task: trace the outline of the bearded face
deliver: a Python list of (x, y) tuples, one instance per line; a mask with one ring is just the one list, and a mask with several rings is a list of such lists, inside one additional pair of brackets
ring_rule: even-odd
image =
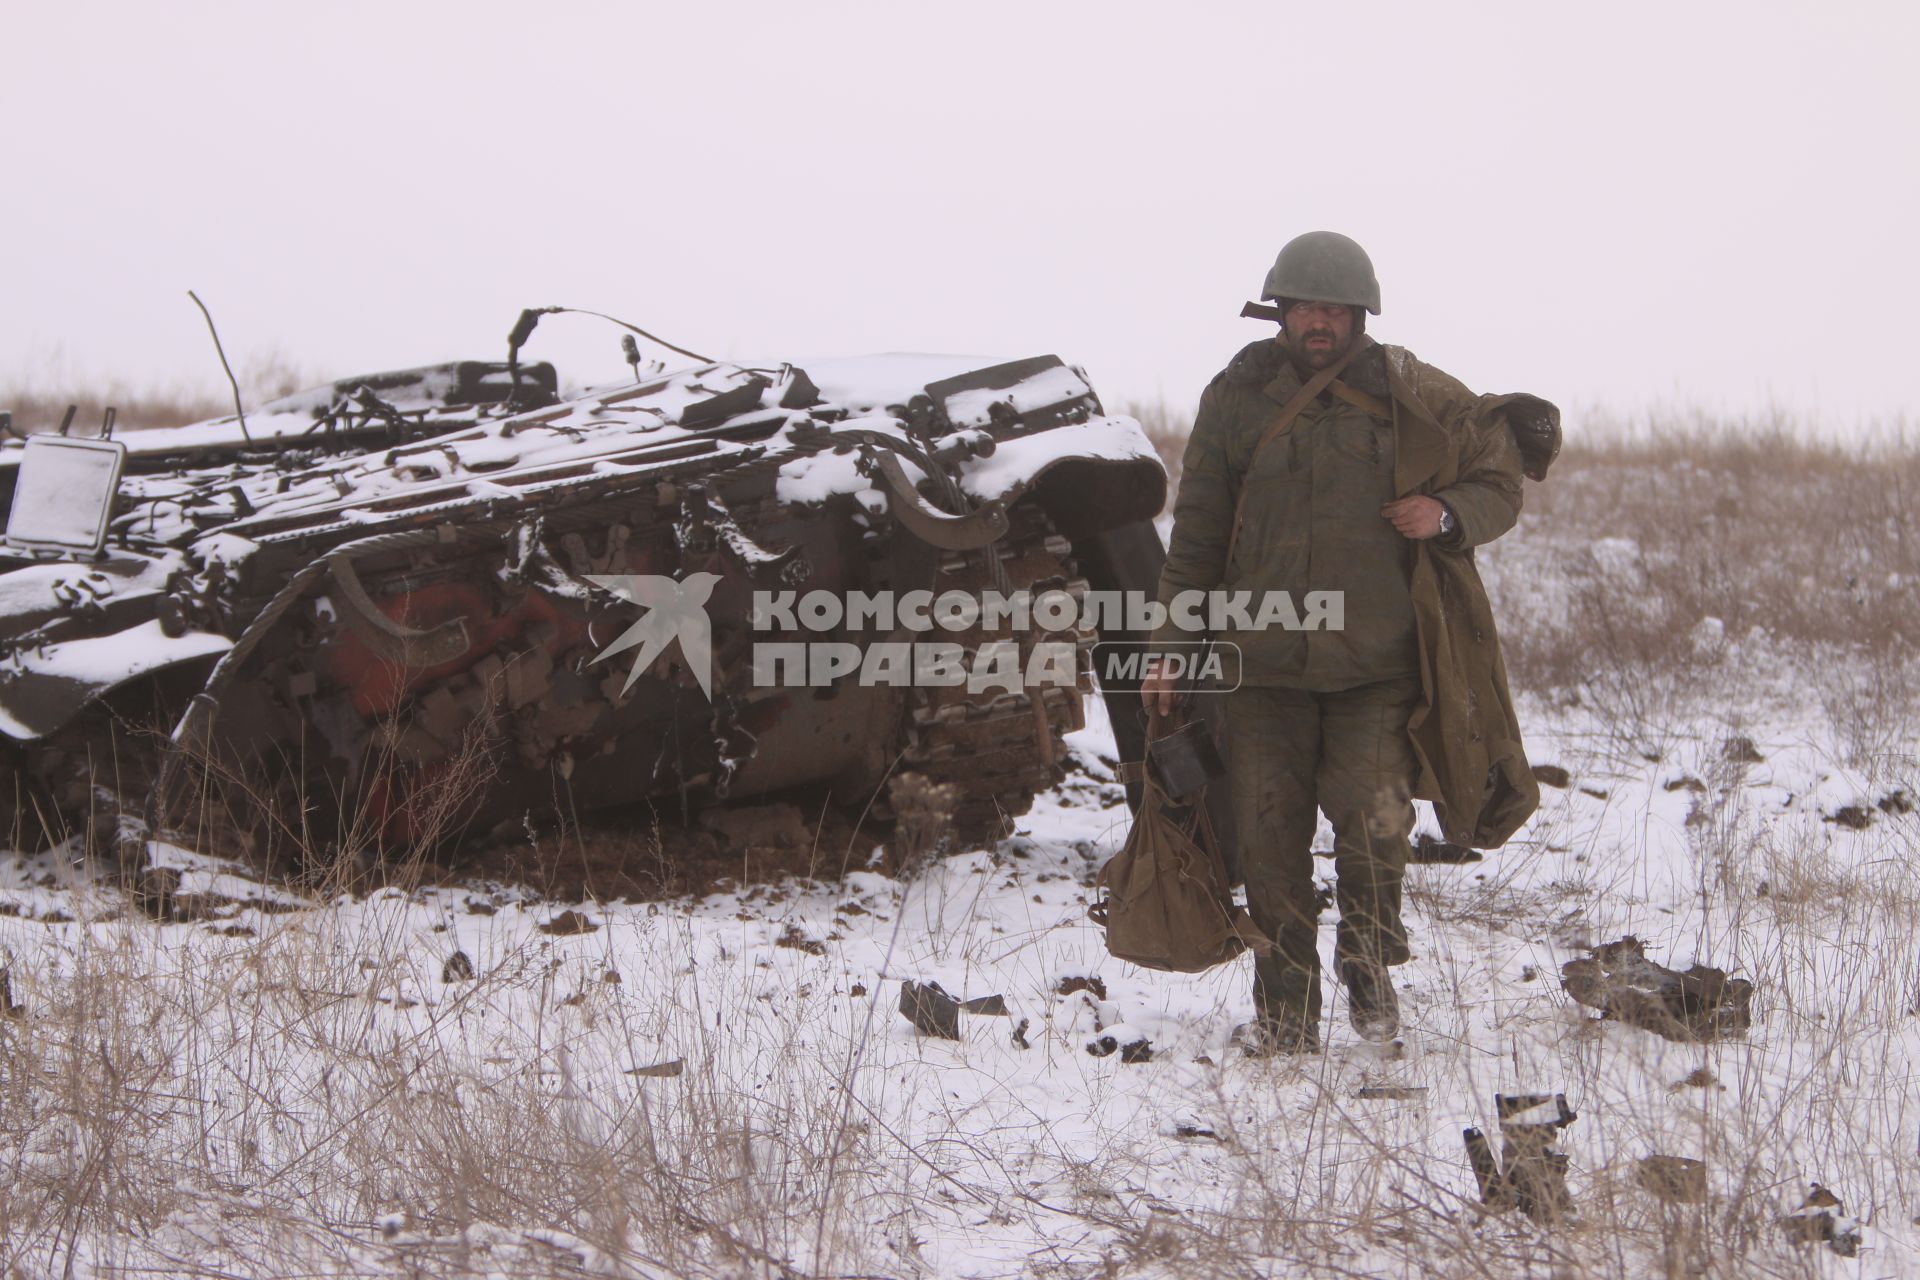
[(1303, 301), (1295, 301), (1287, 304), (1283, 314), (1283, 329), (1294, 358), (1305, 367), (1317, 371), (1333, 363), (1346, 353), (1355, 336), (1354, 308), (1343, 304)]

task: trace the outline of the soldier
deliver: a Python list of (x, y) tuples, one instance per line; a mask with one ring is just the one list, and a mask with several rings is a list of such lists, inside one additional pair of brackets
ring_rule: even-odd
[[(1365, 334), (1366, 314), (1380, 314), (1380, 290), (1368, 255), (1348, 236), (1314, 231), (1288, 242), (1266, 278), (1263, 296), (1277, 304), (1281, 333), (1246, 346), (1204, 390), (1185, 453), (1172, 537), (1157, 593), (1165, 605), (1180, 591), (1250, 591), (1254, 613), (1268, 593), (1285, 592), (1297, 608), (1311, 592), (1334, 593), (1324, 629), (1236, 628), (1220, 635), (1227, 684), (1241, 683), (1224, 698), (1234, 815), (1251, 917), (1277, 945), (1255, 961), (1255, 1019), (1239, 1038), (1250, 1053), (1318, 1051), (1321, 1002), (1312, 842), (1319, 808), (1334, 827), (1339, 917), (1335, 953), (1353, 1027), (1367, 1040), (1391, 1040), (1400, 1022), (1389, 969), (1410, 959), (1400, 900), (1416, 796), (1434, 800), (1448, 838), (1487, 847), (1501, 843), (1537, 805), (1472, 549), (1510, 530), (1521, 508), (1522, 458), (1503, 414), (1510, 397), (1477, 397), (1453, 377)], [(1153, 676), (1141, 689), (1148, 704), (1167, 711), (1183, 696), (1172, 677)], [(1154, 634), (1155, 645), (1198, 640), (1170, 620)]]

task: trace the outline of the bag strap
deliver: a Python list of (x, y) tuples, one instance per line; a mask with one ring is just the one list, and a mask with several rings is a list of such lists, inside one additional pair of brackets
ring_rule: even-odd
[[(1355, 340), (1341, 358), (1312, 376), (1284, 406), (1260, 437), (1249, 456), (1248, 469), (1268, 444), (1287, 431), (1300, 413), (1330, 386), (1342, 386), (1335, 381), (1361, 349), (1357, 334)], [(1230, 531), (1223, 571), (1231, 565), (1240, 530), (1247, 489), (1243, 475), (1240, 495), (1237, 499)]]
[(1392, 421), (1392, 408), (1391, 403), (1336, 380), (1328, 386), (1328, 391), (1348, 404), (1374, 416)]

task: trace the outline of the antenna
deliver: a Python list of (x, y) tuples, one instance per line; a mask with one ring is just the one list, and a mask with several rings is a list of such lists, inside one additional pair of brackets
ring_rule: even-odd
[(200, 309), (205, 319), (221, 362), (231, 387), (238, 420), (245, 440), (252, 444), (252, 438), (246, 423), (239, 387), (226, 357), (210, 312), (194, 291), (189, 290), (188, 295)]
[(631, 335), (636, 335), (675, 353), (706, 364), (714, 363), (711, 358), (674, 345), (641, 328), (607, 314), (587, 309), (557, 306), (523, 309), (509, 335), (508, 364), (512, 382), (509, 403), (517, 402), (520, 377), (518, 357), (521, 349), (529, 339), (543, 315), (568, 313), (592, 316), (612, 323), (630, 332), (621, 345), (638, 378), (637, 348)]

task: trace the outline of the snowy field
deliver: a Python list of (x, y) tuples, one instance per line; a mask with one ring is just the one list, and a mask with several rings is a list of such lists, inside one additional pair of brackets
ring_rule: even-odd
[[(12, 1012), (0, 1020), (0, 1259), (8, 1276), (591, 1275), (647, 1277), (1920, 1276), (1920, 871), (1920, 787), (1906, 639), (1820, 642), (1724, 608), (1709, 616), (1663, 575), (1697, 579), (1696, 560), (1733, 567), (1761, 612), (1760, 564), (1689, 520), (1656, 527), (1584, 518), (1583, 502), (1621, 511), (1619, 473), (1593, 464), (1486, 559), (1535, 763), (1567, 771), (1514, 842), (1476, 863), (1412, 867), (1406, 893), (1416, 961), (1398, 972), (1406, 1031), (1398, 1052), (1361, 1044), (1330, 981), (1324, 1055), (1249, 1061), (1227, 1039), (1251, 1013), (1249, 960), (1200, 976), (1157, 975), (1109, 959), (1086, 913), (1094, 873), (1124, 838), (1126, 813), (1103, 720), (1074, 736), (1072, 771), (997, 847), (954, 853), (901, 880), (871, 869), (661, 902), (559, 901), (489, 882), (312, 902), (185, 851), (162, 851), (211, 907), (203, 917), (163, 924), (57, 852), (0, 860), (0, 927)], [(1754, 1028), (1743, 1037), (1689, 1046), (1595, 1017), (1560, 990), (1560, 965), (1628, 932), (1676, 969), (1697, 959), (1754, 982)], [(1575, 1217), (1551, 1229), (1480, 1209), (1461, 1129), (1495, 1130), (1495, 1093), (1564, 1093), (1579, 1117), (1563, 1135)], [(923, 1037), (895, 1009), (901, 982), (936, 980), (956, 997), (1002, 996), (1006, 1014), (962, 1014), (959, 1041)], [(1777, 1223), (1819, 1181), (1862, 1223), (1858, 1256), (1791, 1241)], [(1868, 613), (1910, 598), (1906, 516), (1838, 591)], [(1704, 1161), (1709, 1198), (1694, 1205), (1656, 1200), (1635, 1177), (1639, 1159), (1656, 1153)], [(1807, 548), (1837, 562), (1868, 512)], [(1604, 649), (1582, 610), (1612, 600)], [(1833, 610), (1818, 587), (1794, 607)], [(1100, 1052), (1144, 1039), (1151, 1053)]]

